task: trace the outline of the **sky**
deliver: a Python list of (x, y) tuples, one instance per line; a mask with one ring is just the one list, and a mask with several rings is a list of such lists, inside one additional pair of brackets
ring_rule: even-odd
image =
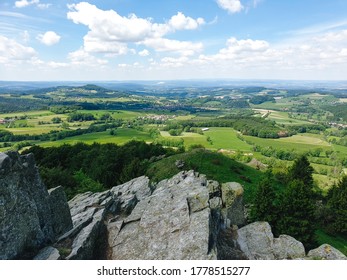
[(63, 0), (0, 0), (0, 80), (29, 81), (99, 81), (200, 79), (333, 80), (347, 80), (347, 0), (164, 0), (89, 0), (85, 1)]

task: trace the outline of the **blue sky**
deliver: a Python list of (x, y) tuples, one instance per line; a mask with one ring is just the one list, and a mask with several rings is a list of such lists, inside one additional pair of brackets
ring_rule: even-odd
[(91, 0), (87, 1), (59, 0), (0, 0), (0, 80), (159, 80), (182, 79), (267, 79), (322, 80), (346, 80), (347, 66), (347, 0), (164, 0)]

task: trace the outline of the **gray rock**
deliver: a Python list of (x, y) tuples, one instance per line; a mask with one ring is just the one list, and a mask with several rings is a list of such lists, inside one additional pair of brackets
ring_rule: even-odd
[(307, 256), (312, 259), (329, 260), (347, 260), (347, 257), (342, 253), (341, 252), (330, 245), (326, 244), (324, 244), (319, 247), (310, 251), (309, 252)]
[(160, 182), (153, 194), (141, 203), (137, 204), (132, 213), (126, 221), (128, 222), (119, 230), (119, 226), (117, 226), (110, 245), (112, 251), (111, 259), (216, 259), (216, 248), (208, 246), (211, 244), (211, 211), (209, 207), (209, 190), (206, 184), (206, 178), (192, 171), (187, 172), (182, 172), (170, 179)]
[(275, 258), (273, 250), (274, 240), (270, 225), (266, 222), (256, 222), (243, 227), (239, 229), (237, 233), (238, 235), (237, 242), (241, 251), (245, 254), (248, 259), (253, 260), (274, 260)]
[(306, 254), (305, 251), (304, 245), (299, 241), (290, 236), (286, 235), (280, 235), (279, 238), (275, 238), (274, 240), (273, 247), (273, 251), (275, 259), (279, 260), (282, 259), (293, 259), (304, 258)]
[(53, 228), (55, 236), (59, 236), (65, 233), (70, 230), (73, 226), (71, 216), (69, 205), (68, 205), (65, 193), (61, 186), (56, 188), (48, 190), (49, 196), (49, 201), (51, 212)]
[(70, 254), (66, 259), (89, 260), (94, 259), (96, 254), (97, 254), (96, 249), (97, 251), (99, 245), (98, 240), (102, 233), (103, 227), (104, 210), (98, 210), (93, 217), (92, 221), (85, 227), (80, 231), (74, 240), (71, 248), (72, 250)]
[(49, 246), (50, 247), (46, 247), (41, 250), (40, 251), (34, 258), (34, 260), (59, 260), (61, 257), (59, 252), (56, 248)]
[(37, 169), (32, 155), (21, 156), (16, 152), (7, 152), (0, 155), (0, 166), (1, 166), (0, 179), (0, 259), (10, 259), (19, 257), (24, 253), (33, 253), (46, 244), (52, 242), (55, 238), (51, 218), (51, 210), (49, 204), (49, 195), (46, 188), (42, 182)]
[(244, 191), (242, 186), (238, 183), (228, 183), (222, 184), (221, 190), (222, 192), (222, 197), (223, 203), (225, 210), (225, 222), (227, 218), (232, 225), (243, 226), (245, 223), (243, 196)]

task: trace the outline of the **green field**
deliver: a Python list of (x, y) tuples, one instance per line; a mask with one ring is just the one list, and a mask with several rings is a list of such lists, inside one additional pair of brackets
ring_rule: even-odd
[(109, 131), (94, 133), (87, 134), (79, 136), (72, 137), (52, 142), (46, 142), (38, 143), (40, 146), (45, 147), (59, 146), (65, 144), (75, 144), (81, 142), (88, 144), (97, 143), (103, 144), (108, 143), (120, 144), (120, 145), (132, 140), (151, 142), (153, 140), (149, 137), (148, 133), (129, 128), (118, 128), (116, 131), (116, 135), (110, 135)]
[[(238, 132), (231, 128), (217, 127), (212, 127), (207, 131), (205, 131), (203, 135), (197, 133), (185, 132), (181, 134), (183, 135), (177, 136), (170, 136), (168, 132), (164, 131), (161, 132), (161, 136), (165, 138), (178, 140), (179, 139), (184, 139), (184, 144), (187, 148), (192, 145), (201, 145), (207, 149), (216, 150), (224, 149), (225, 150), (230, 150), (237, 151), (235, 150), (247, 151), (251, 151), (251, 146), (246, 143), (238, 138), (237, 139)], [(207, 137), (210, 137), (211, 141), (209, 142), (207, 141)]]
[(284, 112), (272, 110), (260, 109), (254, 109), (254, 111), (263, 115), (267, 113), (269, 113), (269, 114), (266, 118), (266, 119), (275, 121), (277, 124), (292, 125), (310, 124), (310, 122), (302, 120), (293, 119), (289, 117), (289, 113), (288, 112)]
[(78, 112), (85, 113), (89, 113), (94, 115), (94, 117), (98, 118), (102, 116), (103, 114), (108, 113), (115, 119), (134, 119), (140, 116), (143, 116), (147, 114), (135, 111), (114, 110), (78, 110)]
[(313, 149), (320, 148), (324, 150), (330, 150), (332, 147), (332, 145), (322, 139), (321, 139), (319, 135), (311, 134), (297, 134), (299, 135), (294, 135), (290, 137), (281, 138), (277, 139), (271, 139), (259, 138), (251, 136), (243, 136), (246, 140), (263, 147), (272, 147), (275, 149), (281, 149), (292, 150), (303, 153)]

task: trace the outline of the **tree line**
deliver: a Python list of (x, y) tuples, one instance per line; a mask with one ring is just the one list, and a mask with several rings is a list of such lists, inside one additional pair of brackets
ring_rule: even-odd
[(121, 184), (144, 174), (149, 163), (157, 157), (160, 158), (175, 153), (173, 150), (164, 148), (160, 145), (156, 144), (146, 144), (145, 142), (131, 141), (122, 146), (112, 144), (100, 144), (96, 143), (89, 145), (83, 143), (79, 143), (75, 145), (63, 145), (59, 147), (54, 147), (44, 148), (35, 146), (23, 152), (24, 154), (33, 153), (41, 175), (44, 182), (48, 188), (52, 188), (62, 185), (69, 199), (82, 192), (91, 191), (97, 192), (112, 188), (114, 186)]

